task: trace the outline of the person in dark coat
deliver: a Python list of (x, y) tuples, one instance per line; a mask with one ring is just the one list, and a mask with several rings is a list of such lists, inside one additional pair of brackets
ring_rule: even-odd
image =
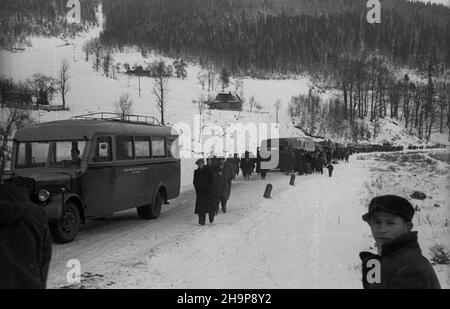
[(0, 289), (45, 289), (52, 250), (51, 238), (45, 213), (43, 209), (29, 200), (29, 193), (27, 189), (11, 184), (0, 184)]
[(260, 160), (260, 171), (261, 179), (265, 179), (267, 175), (268, 171), (268, 169), (264, 168), (266, 164), (265, 162), (270, 162), (271, 158), (262, 158), (260, 153), (259, 152)]
[(228, 195), (227, 200), (228, 200), (231, 194), (232, 180), (236, 179), (235, 178), (235, 176), (234, 165), (229, 162), (228, 162), (223, 159), (222, 158), (219, 162), (219, 169), (222, 169), (223, 171), (223, 176), (224, 176), (227, 183), (227, 187)]
[(231, 187), (231, 183), (233, 179), (234, 180), (236, 175), (235, 170), (235, 166), (227, 160), (226, 162), (224, 158), (220, 158), (219, 163), (219, 169), (222, 169), (223, 171), (224, 176)]
[(239, 158), (237, 153), (235, 153), (234, 156), (234, 162), (236, 175), (237, 176), (239, 175), (240, 159), (241, 158)]
[(244, 179), (249, 179), (249, 175), (250, 176), (254, 166), (252, 161), (250, 158), (246, 158), (242, 160), (241, 161), (241, 168)]
[[(367, 289), (441, 289), (440, 284), (433, 268), (429, 261), (422, 255), (420, 247), (418, 243), (418, 233), (411, 231), (413, 227), (412, 221), (414, 214), (414, 209), (407, 199), (393, 195), (376, 196), (369, 204), (369, 211), (363, 216), (363, 220), (369, 224), (378, 249), (378, 254), (367, 252), (361, 252), (360, 257), (362, 261), (363, 287)], [(373, 265), (376, 260), (380, 271), (376, 275)]]
[(332, 172), (333, 174), (334, 167), (330, 161), (327, 166), (328, 171), (329, 175), (329, 177), (332, 177)]
[(213, 174), (216, 172), (218, 165), (216, 165), (216, 161), (218, 161), (214, 158), (216, 157), (208, 157), (206, 160), (206, 167), (210, 169)]
[(257, 175), (260, 175), (261, 171), (261, 160), (260, 151), (260, 147), (257, 147), (257, 153), (255, 161), (256, 167), (256, 171)]
[(226, 159), (225, 163), (226, 166), (231, 167), (233, 175), (232, 176), (232, 180), (234, 180), (237, 175), (236, 168), (235, 160), (231, 155)]
[(210, 168), (204, 166), (204, 159), (200, 159), (195, 162), (199, 166), (194, 172), (194, 178), (193, 183), (195, 188), (196, 194), (195, 214), (198, 214), (199, 218), (199, 225), (205, 225), (206, 218), (206, 214), (208, 214), (210, 223), (213, 223), (214, 219), (214, 215), (215, 209), (213, 197), (212, 193), (213, 187), (213, 174)]
[(224, 171), (223, 170), (219, 168), (216, 172), (214, 176), (213, 185), (213, 196), (215, 208), (215, 213), (217, 214), (219, 210), (219, 204), (224, 214), (227, 210), (226, 205), (229, 198), (230, 194), (229, 188), (227, 180), (224, 175)]

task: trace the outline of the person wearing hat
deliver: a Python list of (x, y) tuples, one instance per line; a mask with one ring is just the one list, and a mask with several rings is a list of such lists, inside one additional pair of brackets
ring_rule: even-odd
[[(363, 287), (367, 289), (440, 289), (440, 285), (433, 268), (428, 260), (423, 256), (418, 243), (418, 233), (411, 231), (413, 227), (412, 221), (414, 214), (414, 209), (407, 199), (393, 195), (384, 195), (373, 198), (370, 203), (368, 212), (362, 216), (363, 220), (369, 224), (374, 239), (378, 250), (378, 254), (374, 254), (369, 252), (361, 252), (360, 257), (362, 261)], [(377, 265), (379, 265), (379, 277), (377, 274)]]
[(212, 193), (213, 187), (213, 174), (210, 168), (206, 167), (203, 159), (198, 159), (196, 163), (198, 167), (194, 172), (194, 178), (193, 183), (195, 188), (196, 194), (195, 214), (199, 215), (199, 225), (205, 225), (206, 218), (206, 214), (209, 214), (209, 220), (212, 224), (214, 220), (215, 207)]

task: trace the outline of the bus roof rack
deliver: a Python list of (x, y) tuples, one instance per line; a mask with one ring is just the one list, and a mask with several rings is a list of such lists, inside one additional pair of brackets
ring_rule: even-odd
[(161, 125), (159, 121), (155, 117), (151, 116), (137, 115), (125, 115), (117, 113), (105, 112), (99, 112), (97, 113), (93, 113), (82, 115), (74, 116), (69, 119), (72, 120), (99, 120), (112, 121), (132, 123), (140, 124), (157, 125)]

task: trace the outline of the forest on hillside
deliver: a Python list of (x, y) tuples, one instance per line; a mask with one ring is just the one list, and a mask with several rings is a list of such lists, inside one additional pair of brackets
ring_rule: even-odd
[(0, 48), (14, 50), (20, 49), (24, 46), (29, 46), (29, 40), (30, 36), (49, 36), (66, 38), (72, 36), (81, 31), (85, 30), (88, 26), (96, 24), (96, 19), (95, 12), (101, 0), (81, 0), (81, 24), (67, 22), (66, 15), (69, 10), (66, 6), (68, 0), (0, 0)]
[(262, 76), (266, 73), (296, 73), (327, 68), (336, 65), (343, 53), (357, 55), (361, 50), (378, 52), (389, 57), (393, 62), (427, 70), (427, 63), (450, 65), (450, 7), (411, 2), (404, 0), (387, 0), (381, 2), (381, 24), (369, 24), (366, 19), (367, 9), (365, 0), (193, 0), (111, 0), (105, 2), (103, 7), (106, 18), (105, 29), (101, 38), (105, 44), (115, 46), (134, 45), (155, 50), (164, 54), (182, 56), (195, 59), (202, 64), (209, 63), (226, 68), (232, 72)]

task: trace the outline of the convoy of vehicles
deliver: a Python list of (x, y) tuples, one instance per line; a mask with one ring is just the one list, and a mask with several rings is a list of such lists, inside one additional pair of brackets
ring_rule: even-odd
[[(62, 243), (73, 241), (78, 233), (81, 225), (91, 219), (109, 216), (115, 212), (137, 207), (138, 216), (144, 219), (156, 219), (160, 214), (162, 205), (179, 196), (180, 190), (180, 160), (178, 156), (178, 133), (169, 126), (160, 125), (154, 117), (108, 113), (95, 113), (75, 117), (71, 119), (37, 124), (20, 128), (14, 136), (11, 166), (11, 176), (5, 181), (27, 187), (31, 193), (32, 200), (44, 208), (48, 218), (50, 230), (55, 241)], [(266, 140), (260, 145), (264, 149), (282, 152), (286, 149), (300, 150), (307, 152), (321, 151), (354, 153), (378, 151), (398, 151), (404, 148), (385, 144), (381, 145), (363, 144), (341, 144), (326, 140), (317, 141), (310, 137), (292, 137)], [(286, 156), (279, 155), (280, 160), (289, 160)]]

